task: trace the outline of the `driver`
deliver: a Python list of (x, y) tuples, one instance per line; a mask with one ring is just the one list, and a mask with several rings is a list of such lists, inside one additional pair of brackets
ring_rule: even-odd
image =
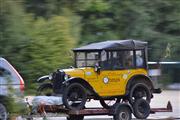
[(139, 67), (143, 66), (143, 60), (141, 56), (140, 55), (136, 55), (136, 66)]

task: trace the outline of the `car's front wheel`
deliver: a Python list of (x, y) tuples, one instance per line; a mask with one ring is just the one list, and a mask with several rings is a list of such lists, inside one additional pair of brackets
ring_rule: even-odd
[(85, 89), (81, 84), (77, 83), (72, 83), (68, 85), (65, 89), (63, 95), (63, 103), (66, 107), (67, 108), (72, 110), (76, 110), (83, 109), (85, 105), (87, 98), (87, 94)]
[(7, 120), (7, 111), (5, 106), (1, 103), (0, 104), (0, 120)]

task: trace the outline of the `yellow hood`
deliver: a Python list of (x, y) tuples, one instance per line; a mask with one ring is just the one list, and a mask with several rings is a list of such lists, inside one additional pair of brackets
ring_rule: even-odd
[(72, 77), (77, 77), (84, 78), (85, 77), (85, 73), (83, 69), (85, 68), (71, 68), (69, 69), (63, 69), (63, 70), (66, 74), (71, 76)]

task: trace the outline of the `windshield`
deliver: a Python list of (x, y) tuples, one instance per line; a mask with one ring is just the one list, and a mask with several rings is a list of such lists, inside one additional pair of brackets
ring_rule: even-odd
[(76, 59), (76, 67), (92, 67), (96, 65), (94, 64), (98, 64), (99, 58), (99, 53), (97, 52), (77, 52), (75, 53)]

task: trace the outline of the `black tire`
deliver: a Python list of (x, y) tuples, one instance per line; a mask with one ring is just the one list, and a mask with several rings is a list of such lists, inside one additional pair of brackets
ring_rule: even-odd
[(53, 91), (53, 87), (51, 83), (44, 83), (42, 84), (41, 84), (37, 90), (37, 95), (50, 96), (52, 95)]
[(0, 120), (7, 120), (8, 119), (8, 115), (6, 107), (1, 103), (0, 104)]
[(136, 100), (139, 99), (145, 99), (149, 104), (150, 102), (152, 97), (150, 96), (152, 96), (150, 90), (147, 85), (146, 85), (143, 83), (134, 83), (136, 84), (131, 87), (129, 95), (128, 94), (128, 99), (131, 105), (132, 104), (133, 105)]
[(104, 108), (109, 109), (115, 104), (118, 103), (120, 103), (121, 99), (117, 98), (113, 99), (115, 100), (108, 100), (100, 99), (100, 103)]
[(139, 119), (145, 119), (149, 116), (150, 112), (150, 106), (148, 102), (146, 100), (142, 99), (139, 99), (135, 101), (133, 106), (134, 112), (134, 116)]
[(67, 117), (67, 120), (83, 120), (84, 118), (84, 116), (78, 115), (71, 115)]
[(66, 87), (63, 93), (63, 104), (64, 104), (66, 108), (73, 110), (79, 110), (84, 108), (87, 98), (87, 94), (85, 89), (81, 84), (77, 83), (72, 83)]
[(132, 114), (131, 110), (128, 106), (122, 105), (118, 105), (115, 109), (115, 114), (113, 115), (113, 119), (116, 120), (131, 120), (132, 118)]

